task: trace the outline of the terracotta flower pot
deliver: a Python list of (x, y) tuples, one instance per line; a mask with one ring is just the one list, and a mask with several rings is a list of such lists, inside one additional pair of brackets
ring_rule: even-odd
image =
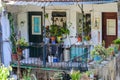
[(56, 39), (53, 35), (51, 38), (51, 43), (54, 44), (56, 43)]
[(12, 60), (13, 61), (17, 61), (18, 59), (18, 58), (17, 54), (11, 54)]
[(81, 42), (82, 40), (81, 36), (80, 38), (79, 36), (77, 39), (78, 42)]
[(55, 37), (53, 36), (51, 36), (51, 41), (55, 41)]

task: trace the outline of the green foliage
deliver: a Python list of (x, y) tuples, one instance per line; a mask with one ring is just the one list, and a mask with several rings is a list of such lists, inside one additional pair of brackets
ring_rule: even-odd
[[(91, 25), (90, 16), (91, 15), (87, 14), (82, 13), (83, 17), (79, 23), (80, 24), (82, 25), (80, 26), (78, 26), (78, 31), (77, 35), (81, 35), (84, 34), (84, 39), (86, 40), (90, 40), (91, 36), (90, 34), (91, 32)], [(82, 32), (83, 32), (83, 33), (82, 34)]]
[(120, 44), (120, 38), (116, 38), (118, 39), (113, 40), (113, 43), (118, 44)]
[(16, 45), (23, 46), (28, 46), (28, 44), (25, 40), (24, 38), (21, 38), (17, 40)]
[(44, 17), (48, 19), (49, 15), (48, 17), (48, 13), (47, 13), (43, 16), (46, 16)]
[[(91, 23), (89, 19), (90, 19), (89, 14), (83, 14), (84, 21), (83, 21), (83, 32), (84, 32), (84, 36), (91, 36), (89, 35), (91, 33), (91, 24), (90, 24)], [(88, 19), (89, 18), (89, 19)]]
[(66, 26), (63, 26), (63, 27), (56, 25), (50, 25), (50, 30), (49, 31), (51, 36), (62, 36), (64, 33), (66, 35), (70, 33), (69, 28), (68, 30)]
[(12, 67), (8, 66), (10, 67), (4, 67), (6, 66), (2, 65), (0, 67), (0, 80), (15, 80), (11, 78), (12, 79), (8, 78), (10, 75), (10, 71), (12, 71)]
[(90, 75), (90, 74), (94, 73), (91, 71), (87, 71), (85, 72), (89, 77)]
[(23, 74), (22, 80), (37, 80), (36, 76), (33, 74), (31, 74), (31, 69), (27, 69), (27, 71), (24, 71)]
[(71, 76), (72, 80), (80, 80), (81, 75), (80, 72), (81, 71), (73, 71), (71, 74)]
[(24, 41), (26, 40), (23, 38), (21, 38), (17, 40), (17, 38), (14, 24), (14, 19), (12, 14), (10, 12), (8, 16), (10, 23), (10, 32), (11, 30), (10, 38), (12, 51), (13, 54), (17, 54), (17, 48), (18, 44), (20, 46), (28, 46), (28, 43)]
[(27, 43), (24, 38), (19, 38), (21, 39), (18, 39), (16, 43), (17, 47), (18, 47), (23, 50), (27, 47), (28, 47), (29, 43), (28, 45), (28, 41)]
[(30, 74), (31, 70), (29, 68), (28, 70), (23, 72), (23, 79), (26, 80), (31, 80), (31, 75)]
[(90, 36), (88, 35), (83, 38), (88, 41), (90, 40)]
[(66, 27), (61, 27), (61, 30), (62, 34), (66, 34), (64, 35), (70, 34), (69, 28), (68, 30)]
[(53, 76), (54, 79), (61, 79), (62, 77), (62, 72), (55, 72), (55, 74)]
[(112, 53), (113, 51), (114, 53), (114, 47), (109, 47), (105, 50), (107, 50), (108, 55)]
[(103, 58), (105, 58), (107, 56), (107, 52), (105, 48), (104, 46), (103, 48), (103, 46), (99, 44), (95, 46), (93, 50), (92, 50), (90, 54), (91, 54), (92, 57), (96, 56), (94, 55), (99, 55)]
[(15, 55), (17, 51), (16, 47), (17, 49), (16, 42), (16, 38), (14, 33), (11, 33), (10, 38), (12, 50), (13, 55), (14, 53)]
[(8, 16), (10, 23), (10, 30), (11, 34), (10, 35), (10, 39), (11, 43), (12, 53), (15, 54), (17, 53), (17, 49), (16, 42), (17, 41), (16, 36), (15, 30), (14, 21), (13, 17), (11, 13), (10, 12)]
[(53, 36), (57, 36), (58, 34), (57, 35), (59, 28), (57, 25), (50, 25), (50, 29), (49, 32), (50, 30), (50, 35)]

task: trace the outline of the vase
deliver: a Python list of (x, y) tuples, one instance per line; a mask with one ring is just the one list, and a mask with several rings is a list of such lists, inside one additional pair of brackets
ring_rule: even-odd
[(94, 56), (94, 61), (97, 61), (95, 62), (102, 60), (101, 56), (97, 55)]
[(49, 63), (53, 62), (53, 56), (49, 55), (48, 57), (48, 61)]
[(56, 44), (56, 41), (54, 40), (50, 42), (53, 44)]

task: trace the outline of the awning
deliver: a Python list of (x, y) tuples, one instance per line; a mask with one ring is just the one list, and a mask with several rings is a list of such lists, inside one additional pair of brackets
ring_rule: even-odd
[(120, 1), (118, 0), (1, 0), (5, 2), (14, 1), (21, 1), (32, 2), (30, 1), (39, 2), (87, 2), (91, 1), (89, 2), (96, 1)]
[(64, 5), (68, 5), (81, 4), (100, 4), (107, 3), (116, 2), (119, 0), (4, 0), (2, 1), (6, 2), (7, 5), (30, 5), (43, 6), (47, 6), (58, 5), (62, 5), (60, 6)]

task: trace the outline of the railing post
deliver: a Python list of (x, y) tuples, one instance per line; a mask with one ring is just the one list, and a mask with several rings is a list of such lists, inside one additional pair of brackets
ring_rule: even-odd
[[(43, 18), (43, 24), (44, 28), (43, 33), (43, 40), (47, 39), (46, 38), (46, 34), (45, 21), (45, 6), (41, 7), (43, 8), (43, 15), (44, 13)], [(43, 66), (46, 67), (46, 44), (44, 40), (43, 43), (44, 41), (43, 50)]]
[(43, 66), (46, 67), (46, 46), (48, 45), (44, 44), (43, 49)]

